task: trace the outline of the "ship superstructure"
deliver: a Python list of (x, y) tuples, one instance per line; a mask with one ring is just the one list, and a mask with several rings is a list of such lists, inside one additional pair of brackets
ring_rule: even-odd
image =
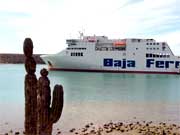
[(153, 73), (165, 73), (176, 74), (180, 72), (180, 58), (174, 55), (166, 42), (157, 42), (153, 39), (139, 39), (135, 38), (119, 39), (109, 39), (105, 36), (84, 36), (78, 39), (70, 39), (66, 40), (68, 47), (64, 50), (59, 53), (51, 55), (43, 55), (42, 58), (49, 66), (50, 70), (76, 71), (86, 71), (109, 72), (120, 72)]

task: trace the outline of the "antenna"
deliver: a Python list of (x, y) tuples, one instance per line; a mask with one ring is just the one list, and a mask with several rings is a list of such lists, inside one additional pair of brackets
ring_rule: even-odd
[(80, 39), (83, 39), (84, 34), (82, 33), (84, 32), (79, 31), (80, 37)]

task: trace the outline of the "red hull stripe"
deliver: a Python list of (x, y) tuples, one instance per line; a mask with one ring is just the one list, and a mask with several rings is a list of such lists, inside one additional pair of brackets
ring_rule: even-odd
[(81, 72), (103, 72), (118, 73), (137, 73), (152, 74), (180, 74), (180, 73), (176, 72), (163, 72), (149, 71), (129, 71), (115, 70), (104, 70), (90, 69), (73, 69), (59, 68), (51, 68), (53, 67), (49, 68), (49, 70), (60, 71), (66, 71)]

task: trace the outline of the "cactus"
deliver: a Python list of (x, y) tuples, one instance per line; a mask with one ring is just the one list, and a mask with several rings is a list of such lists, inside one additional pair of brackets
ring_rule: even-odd
[(24, 50), (25, 58), (25, 69), (27, 73), (25, 76), (25, 123), (24, 121), (25, 129), (25, 134), (28, 135), (36, 135), (37, 133), (37, 98), (37, 79), (35, 74), (34, 74), (36, 70), (36, 63), (33, 57), (32, 58), (33, 50), (33, 43), (31, 39), (30, 38), (26, 38), (24, 41), (23, 50)]
[(56, 123), (59, 119), (61, 115), (63, 106), (63, 87), (60, 85), (55, 85), (54, 89), (53, 94), (52, 106), (50, 108), (51, 100), (51, 95), (50, 82), (47, 76), (48, 75), (48, 71), (46, 69), (42, 69), (40, 73), (42, 75), (41, 76), (37, 82), (37, 79), (35, 74), (36, 68), (36, 63), (33, 57), (32, 58), (33, 52), (33, 43), (31, 39), (30, 38), (26, 38), (24, 42), (23, 49), (25, 57), (25, 69), (27, 73), (25, 77), (25, 123), (24, 121), (25, 129), (25, 134), (28, 135), (51, 135), (52, 131), (53, 123)]
[(41, 135), (51, 135), (52, 133), (53, 122), (54, 123), (56, 123), (59, 119), (61, 115), (63, 106), (63, 87), (60, 85), (55, 85), (53, 93), (53, 98), (51, 107), (50, 108), (51, 97), (50, 82), (47, 76), (48, 75), (48, 71), (46, 69), (42, 69), (40, 72), (41, 76), (38, 81), (38, 96), (37, 100), (38, 108), (38, 134)]

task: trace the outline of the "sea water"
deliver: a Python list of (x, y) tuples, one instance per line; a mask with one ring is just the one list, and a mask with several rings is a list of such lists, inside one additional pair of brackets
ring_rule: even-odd
[[(81, 127), (90, 122), (100, 124), (111, 121), (136, 121), (143, 120), (159, 122), (168, 122), (180, 124), (180, 75), (141, 74), (119, 73), (99, 73), (77, 72), (50, 71), (48, 76), (51, 82), (51, 89), (52, 91), (55, 84), (62, 84), (64, 89), (64, 106), (62, 115), (59, 121), (54, 125), (54, 129), (58, 128), (65, 132), (74, 127), (77, 128)], [(24, 131), (24, 125), (24, 77), (26, 73), (23, 64), (2, 64), (0, 67), (0, 133), (8, 132), (10, 130)], [(37, 72), (36, 70), (37, 79), (40, 75), (39, 72), (41, 68), (47, 68), (46, 65), (37, 65)]]

